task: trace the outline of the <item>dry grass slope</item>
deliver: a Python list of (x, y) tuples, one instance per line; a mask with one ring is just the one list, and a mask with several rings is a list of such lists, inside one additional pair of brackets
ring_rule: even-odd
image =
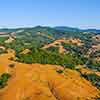
[[(91, 83), (84, 79), (85, 78), (80, 77), (80, 75), (77, 71), (69, 70), (71, 69), (66, 69), (62, 72), (64, 73), (58, 73), (57, 70), (63, 70), (63, 68), (59, 66), (53, 65), (32, 64), (25, 64), (12, 61), (9, 60), (9, 58), (14, 57), (14, 52), (10, 50), (11, 51), (7, 53), (9, 54), (2, 54), (0, 57), (0, 74), (6, 72), (11, 74), (11, 78), (9, 79), (8, 84), (5, 88), (0, 90), (0, 100), (96, 100), (92, 98), (95, 98), (98, 94), (99, 96), (99, 90), (93, 86), (92, 87)], [(13, 64), (11, 63), (15, 64), (15, 67), (11, 68), (10, 66), (9, 68), (9, 64)]]

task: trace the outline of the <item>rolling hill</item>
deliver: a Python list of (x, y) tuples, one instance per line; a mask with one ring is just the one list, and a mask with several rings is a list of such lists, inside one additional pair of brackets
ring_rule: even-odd
[(99, 30), (95, 29), (88, 29), (84, 30), (76, 28), (66, 27), (58, 26), (60, 27), (53, 27), (55, 28), (49, 27), (38, 26), (29, 28), (5, 29), (1, 29), (0, 31), (4, 35), (0, 34), (0, 90), (0, 100), (99, 100), (100, 98), (99, 91), (100, 93), (100, 84), (99, 79), (100, 81), (100, 37)]

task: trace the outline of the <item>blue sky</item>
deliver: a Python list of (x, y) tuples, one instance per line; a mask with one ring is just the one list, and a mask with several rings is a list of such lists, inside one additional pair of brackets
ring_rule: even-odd
[(0, 0), (0, 27), (5, 27), (3, 28), (10, 27), (25, 27), (41, 25), (48, 26), (69, 26), (83, 28), (100, 28), (100, 0)]

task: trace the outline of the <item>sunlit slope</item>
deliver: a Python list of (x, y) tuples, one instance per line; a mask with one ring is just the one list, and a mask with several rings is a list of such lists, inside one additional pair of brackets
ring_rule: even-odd
[[(53, 65), (32, 64), (25, 64), (12, 61), (8, 60), (13, 56), (14, 58), (14, 51), (13, 53), (12, 51), (7, 54), (2, 54), (0, 57), (0, 73), (2, 73), (6, 72), (11, 74), (11, 77), (8, 82), (6, 87), (4, 89), (0, 89), (0, 100), (95, 100), (94, 98), (99, 95), (99, 90), (93, 86), (92, 86), (90, 82), (89, 82), (83, 78), (82, 78), (78, 72), (73, 70), (67, 69), (64, 70), (63, 73), (60, 73), (56, 72), (60, 69), (63, 70), (63, 68), (59, 66)], [(9, 64), (15, 64), (15, 66), (13, 68), (9, 67)]]

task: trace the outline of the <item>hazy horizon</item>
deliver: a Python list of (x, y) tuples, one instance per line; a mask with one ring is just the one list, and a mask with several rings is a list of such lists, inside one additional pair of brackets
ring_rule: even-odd
[(77, 27), (77, 28), (88, 29), (92, 28), (95, 29), (100, 29), (100, 20), (99, 22), (100, 14), (99, 12), (100, 10), (99, 3), (100, 5), (100, 0), (58, 0), (60, 1), (56, 0), (4, 0), (0, 2), (0, 10), (1, 14), (0, 19), (0, 28), (11, 28), (28, 27), (32, 27), (40, 25), (43, 26), (51, 26), (49, 27), (60, 26)]
[(89, 27), (85, 28), (87, 27), (80, 27), (68, 26), (60, 26), (62, 25), (52, 26), (40, 25), (35, 25), (37, 26), (33, 25), (35, 26), (22, 26), (10, 27), (0, 27), (0, 29), (11, 29), (24, 28), (33, 28), (38, 26), (45, 27), (49, 27), (53, 28), (58, 27), (62, 27), (75, 28), (84, 30), (87, 29), (93, 29), (100, 30), (100, 28), (95, 28), (91, 27), (87, 28)]

